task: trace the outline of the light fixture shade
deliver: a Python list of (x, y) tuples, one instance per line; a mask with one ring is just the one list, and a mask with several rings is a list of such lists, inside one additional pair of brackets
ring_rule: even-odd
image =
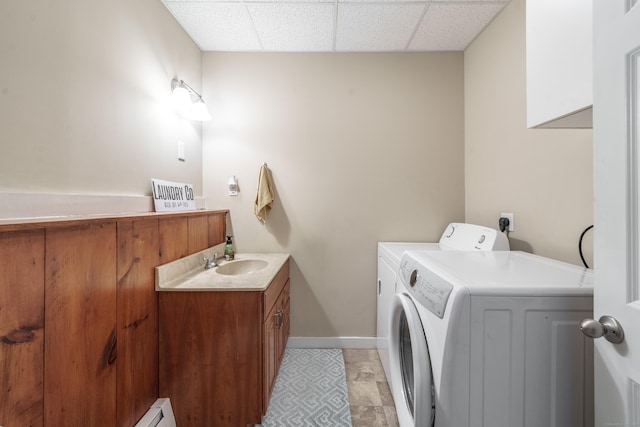
[[(184, 117), (192, 120), (203, 121), (207, 121), (212, 119), (204, 102), (201, 95), (185, 82), (174, 78), (171, 82), (172, 96), (175, 107), (178, 113)], [(192, 94), (196, 96), (196, 101), (192, 102)]]
[(201, 121), (208, 121), (212, 119), (212, 117), (209, 112), (207, 107), (202, 99), (200, 98), (192, 105), (190, 114), (190, 118), (194, 120)]
[(192, 103), (190, 94), (188, 90), (182, 86), (176, 86), (173, 90), (172, 98), (175, 105), (179, 110), (185, 111), (189, 109)]

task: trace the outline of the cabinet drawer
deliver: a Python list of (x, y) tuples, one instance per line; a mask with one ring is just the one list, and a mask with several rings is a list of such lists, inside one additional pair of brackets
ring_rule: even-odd
[(280, 270), (267, 288), (264, 293), (264, 311), (263, 309), (264, 317), (263, 321), (267, 319), (268, 315), (283, 289), (288, 281), (289, 275), (289, 261), (287, 261)]

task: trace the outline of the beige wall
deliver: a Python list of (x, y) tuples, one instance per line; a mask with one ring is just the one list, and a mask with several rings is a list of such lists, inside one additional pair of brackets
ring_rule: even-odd
[[(150, 194), (150, 178), (157, 178), (193, 183), (197, 193), (201, 195), (201, 125), (178, 118), (168, 106), (171, 78), (177, 75), (197, 87), (201, 80), (201, 52), (158, 0), (112, 1), (33, 0), (33, 1), (0, 1), (0, 192), (78, 193), (83, 194)], [(184, 163), (177, 161), (177, 139), (185, 141), (188, 158)]]
[[(446, 223), (464, 218), (463, 129), (463, 53), (429, 54), (269, 54), (203, 53), (203, 81), (204, 95), (215, 119), (204, 126), (204, 185), (208, 208), (229, 208), (238, 251), (284, 251), (292, 253), (292, 336), (375, 336), (377, 241), (437, 241)], [(259, 167), (265, 160), (271, 168), (276, 186), (276, 203), (266, 226), (261, 225), (252, 213)], [(241, 191), (238, 197), (228, 197), (226, 185), (228, 175), (237, 175)]]
[[(238, 251), (287, 251), (293, 255), (293, 336), (375, 336), (376, 242), (381, 241), (436, 241), (447, 222), (464, 220), (495, 227), (500, 211), (514, 212), (516, 221), (512, 247), (578, 264), (576, 245), (581, 230), (592, 222), (591, 130), (525, 130), (525, 53), (524, 0), (514, 0), (465, 53), (416, 54), (262, 54), (202, 53), (157, 0), (86, 2), (37, 0), (0, 2), (0, 192), (107, 194), (149, 194), (150, 177), (193, 183), (210, 208), (229, 208)], [(168, 105), (170, 79), (175, 76), (202, 88), (215, 120), (202, 125), (178, 119)], [(264, 160), (272, 168), (278, 197), (267, 227), (259, 225), (252, 212), (258, 168)], [(227, 175), (238, 175), (241, 191), (238, 197), (226, 196)], [(186, 142), (187, 162), (177, 161), (177, 139)]]
[[(496, 227), (500, 212), (514, 212), (515, 231), (511, 235), (512, 249), (523, 250), (581, 265), (577, 245), (581, 231), (593, 223), (592, 148), (592, 130), (526, 130), (525, 20), (525, 0), (513, 0), (465, 52), (465, 221)], [(586, 235), (584, 247), (587, 253), (587, 259), (592, 266), (592, 231)]]

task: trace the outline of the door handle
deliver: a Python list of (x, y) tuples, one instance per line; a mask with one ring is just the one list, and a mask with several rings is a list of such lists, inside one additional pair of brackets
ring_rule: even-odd
[(616, 344), (623, 342), (624, 338), (624, 332), (622, 327), (616, 319), (610, 316), (604, 316), (600, 317), (599, 321), (592, 319), (584, 319), (580, 324), (580, 329), (583, 334), (591, 338), (599, 338), (604, 336), (609, 342)]

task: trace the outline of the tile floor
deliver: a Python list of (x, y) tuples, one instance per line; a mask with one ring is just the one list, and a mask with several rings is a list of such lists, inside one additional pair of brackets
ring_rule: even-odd
[(393, 400), (379, 357), (377, 350), (343, 349), (343, 354), (345, 362), (346, 374), (352, 420), (353, 427), (398, 427), (397, 417)]

